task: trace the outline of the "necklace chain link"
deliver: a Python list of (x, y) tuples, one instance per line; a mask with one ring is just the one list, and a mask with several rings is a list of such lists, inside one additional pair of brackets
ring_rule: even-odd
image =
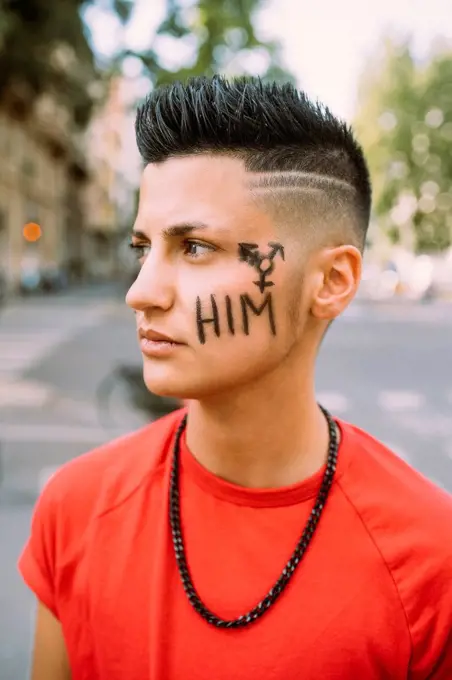
[(326, 409), (319, 405), (327, 420), (329, 432), (329, 446), (326, 467), (316, 500), (307, 522), (299, 540), (292, 554), (274, 585), (257, 605), (246, 613), (236, 619), (226, 620), (219, 617), (207, 608), (202, 601), (195, 588), (188, 568), (181, 526), (180, 512), (179, 475), (180, 440), (187, 423), (187, 414), (182, 420), (176, 433), (170, 481), (169, 506), (169, 512), (174, 552), (183, 587), (190, 603), (197, 613), (208, 623), (218, 628), (240, 628), (250, 625), (265, 614), (276, 601), (285, 589), (306, 552), (322, 514), (333, 481), (337, 463), (338, 445), (338, 438), (335, 424), (332, 417)]

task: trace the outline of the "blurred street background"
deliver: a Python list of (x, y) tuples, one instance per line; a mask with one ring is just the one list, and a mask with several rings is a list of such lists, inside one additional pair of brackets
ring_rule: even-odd
[(290, 80), (354, 125), (368, 157), (374, 184), (374, 204), (362, 283), (356, 301), (332, 327), (322, 347), (317, 377), (318, 399), (335, 414), (369, 431), (438, 485), (452, 492), (452, 129), (452, 28), (450, 0), (371, 0), (360, 5), (352, 0), (267, 0), (136, 0), (0, 0), (0, 401), (0, 680), (25, 679), (31, 646), (33, 599), (16, 572), (16, 561), (27, 536), (34, 502), (47, 479), (62, 463), (106, 441), (138, 427), (175, 406), (146, 393), (142, 384), (133, 317), (123, 299), (135, 273), (127, 252), (128, 236), (134, 220), (140, 171), (133, 126), (136, 103), (156, 85), (197, 74), (260, 75), (264, 79)]

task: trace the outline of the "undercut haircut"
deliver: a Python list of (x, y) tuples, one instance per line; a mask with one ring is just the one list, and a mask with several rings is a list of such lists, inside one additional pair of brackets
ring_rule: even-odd
[(201, 154), (225, 154), (242, 159), (250, 176), (250, 189), (257, 199), (262, 198), (280, 222), (296, 221), (303, 239), (311, 232), (317, 239), (337, 241), (350, 238), (360, 250), (364, 250), (371, 209), (371, 186), (368, 168), (361, 148), (349, 126), (334, 116), (327, 107), (309, 99), (307, 95), (290, 84), (264, 83), (258, 78), (244, 77), (228, 80), (218, 75), (211, 78), (198, 77), (155, 89), (138, 108), (135, 125), (137, 145), (144, 164), (159, 163), (173, 157)]

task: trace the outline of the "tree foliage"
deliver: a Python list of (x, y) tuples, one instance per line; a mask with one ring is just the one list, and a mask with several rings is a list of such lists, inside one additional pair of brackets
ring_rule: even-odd
[[(255, 24), (256, 13), (263, 7), (263, 0), (199, 0), (190, 4), (179, 0), (166, 0), (166, 10), (164, 18), (158, 27), (155, 36), (149, 36), (150, 48), (139, 53), (129, 51), (118, 55), (120, 61), (129, 54), (138, 57), (144, 66), (147, 74), (154, 85), (164, 84), (198, 75), (212, 75), (219, 72), (231, 75), (251, 73), (257, 74), (266, 79), (293, 81), (292, 75), (281, 65), (280, 46), (276, 41), (264, 40), (257, 35)], [(182, 64), (168, 57), (176, 50), (180, 51), (182, 46), (184, 54)]]
[(70, 110), (75, 125), (84, 126), (89, 119), (93, 102), (90, 86), (99, 76), (96, 70), (93, 53), (80, 14), (81, 0), (0, 0), (0, 96), (13, 90), (19, 90), (31, 103), (44, 93), (50, 93)]
[[(0, 0), (0, 98), (12, 89), (27, 93), (30, 103), (44, 93), (50, 93), (62, 102), (72, 115), (73, 122), (82, 127), (89, 121), (94, 102), (102, 91), (102, 81), (121, 70), (125, 58), (132, 55), (140, 59), (146, 74), (154, 85), (201, 74), (258, 72), (264, 77), (291, 79), (280, 63), (279, 47), (276, 43), (260, 40), (256, 33), (254, 22), (257, 11), (261, 8), (263, 0), (201, 0), (192, 3), (176, 0), (166, 0), (166, 13), (156, 33), (149, 36), (149, 48), (139, 53), (119, 49), (105, 69), (98, 68), (87, 29), (82, 20), (82, 10), (93, 5), (116, 14), (122, 24), (126, 25), (133, 13), (135, 3), (131, 0)], [(176, 63), (168, 57), (183, 46), (182, 63)]]
[(374, 210), (376, 218), (394, 243), (400, 242), (413, 247), (416, 252), (440, 251), (451, 245), (452, 225), (452, 157), (449, 150), (452, 139), (452, 54), (444, 49), (437, 49), (424, 64), (415, 61), (409, 40), (397, 44), (387, 39), (364, 73), (360, 87), (358, 116), (355, 125), (368, 157), (374, 184)]

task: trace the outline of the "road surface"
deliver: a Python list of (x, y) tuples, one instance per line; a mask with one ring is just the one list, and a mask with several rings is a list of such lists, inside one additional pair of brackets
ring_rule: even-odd
[[(19, 303), (0, 313), (0, 443), (3, 481), (0, 485), (0, 542), (1, 552), (0, 627), (0, 680), (18, 680), (26, 677), (32, 636), (33, 599), (16, 573), (16, 560), (28, 533), (31, 511), (39, 490), (53, 471), (64, 462), (117, 435), (138, 427), (146, 421), (128, 401), (126, 392), (118, 387), (112, 395), (110, 421), (102, 422), (94, 405), (99, 382), (109, 375), (117, 363), (140, 363), (132, 315), (117, 296), (96, 296), (95, 292)], [(369, 431), (436, 483), (452, 492), (452, 306), (442, 303), (368, 305), (356, 302), (332, 327), (322, 347), (318, 366), (317, 387), (319, 400), (335, 414)]]

